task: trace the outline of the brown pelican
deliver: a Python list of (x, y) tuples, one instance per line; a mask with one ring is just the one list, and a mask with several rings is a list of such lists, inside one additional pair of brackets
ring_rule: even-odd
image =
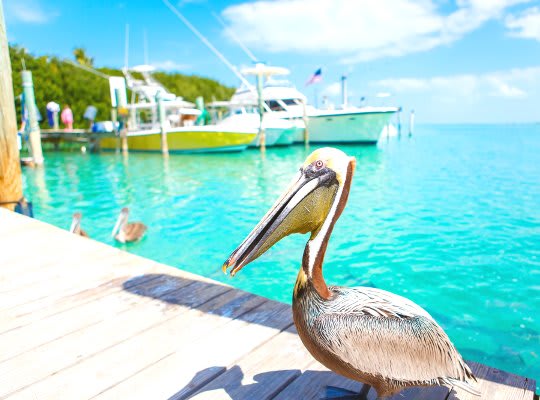
[(139, 222), (128, 223), (129, 211), (128, 207), (124, 207), (121, 211), (112, 232), (112, 236), (118, 241), (122, 243), (131, 242), (141, 239), (145, 232), (147, 228), (143, 223)]
[(456, 386), (476, 395), (480, 395), (466, 380), (475, 378), (443, 330), (424, 309), (407, 299), (380, 289), (362, 287), (350, 288), (327, 285), (323, 277), (322, 267), (327, 245), (335, 223), (341, 214), (348, 198), (356, 160), (337, 149), (324, 148), (315, 151), (305, 161), (292, 184), (223, 265), (224, 272), (231, 268), (231, 276), (260, 256), (281, 239), (293, 233), (310, 233), (293, 293), (293, 317), (300, 338), (313, 357), (337, 374), (365, 383), (361, 395), (366, 398), (371, 386), (375, 389), (380, 400), (409, 387), (440, 385)]
[(82, 214), (78, 212), (73, 214), (73, 217), (71, 226), (69, 232), (84, 237), (88, 237), (87, 233), (83, 230), (82, 231), (81, 224)]

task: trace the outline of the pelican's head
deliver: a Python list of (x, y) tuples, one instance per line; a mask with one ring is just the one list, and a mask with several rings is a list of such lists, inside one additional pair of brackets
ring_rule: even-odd
[(77, 212), (73, 214), (73, 216), (71, 226), (69, 232), (72, 233), (78, 234), (80, 232), (80, 228), (82, 216), (81, 213)]
[[(237, 249), (230, 256), (223, 266), (224, 273), (230, 267), (232, 276), (249, 263), (257, 258), (284, 237), (294, 233), (311, 233), (311, 241), (316, 242), (319, 236), (326, 237), (326, 241), (322, 239), (318, 246), (318, 251), (322, 249), (323, 253), (326, 247), (326, 242), (335, 222), (345, 206), (355, 165), (355, 159), (347, 156), (344, 152), (334, 148), (322, 148), (311, 153), (301, 167), (299, 172), (289, 187)], [(315, 260), (317, 254), (307, 254), (308, 258)]]
[(118, 217), (115, 225), (112, 232), (112, 236), (115, 237), (116, 234), (122, 229), (125, 224), (127, 224), (129, 215), (129, 210), (127, 207), (123, 207)]

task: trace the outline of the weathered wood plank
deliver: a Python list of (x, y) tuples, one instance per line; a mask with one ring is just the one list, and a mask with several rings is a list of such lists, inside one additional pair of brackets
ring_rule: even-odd
[[(169, 319), (185, 312), (189, 309), (186, 305), (164, 303), (158, 300), (148, 300), (140, 305), (67, 336), (60, 340), (52, 341), (32, 351), (21, 354), (8, 362), (0, 363), (0, 397), (8, 394), (44, 379), (87, 358), (138, 334), (151, 327), (164, 323)], [(163, 293), (164, 296), (172, 295), (178, 298), (190, 298), (189, 292), (194, 291), (202, 298), (207, 294), (211, 295), (215, 294), (215, 289), (206, 285), (197, 290), (192, 283)], [(241, 293), (224, 287), (225, 292), (220, 296), (218, 301), (227, 303)], [(12, 368), (15, 366), (26, 366), (20, 369)]]
[[(179, 349), (187, 351), (197, 347), (199, 354), (202, 348), (198, 347), (197, 343), (205, 338), (211, 341), (216, 341), (215, 331), (219, 331), (221, 326), (228, 323), (233, 324), (246, 325), (239, 321), (206, 312), (204, 307), (189, 310), (141, 333), (83, 361), (27, 388), (13, 394), (9, 399), (31, 399), (36, 391), (41, 399), (56, 399), (60, 398), (73, 399), (90, 398), (111, 387), (164, 358), (172, 354)], [(198, 298), (202, 305), (209, 299), (209, 295), (202, 301), (199, 295), (194, 294), (194, 298)], [(215, 285), (213, 290), (231, 290), (223, 286)], [(184, 358), (184, 363), (190, 359)]]
[(229, 366), (227, 370), (192, 395), (185, 396), (179, 395), (172, 399), (211, 399), (220, 398), (243, 399), (272, 399), (291, 382), (298, 377), (311, 362), (309, 355), (296, 333), (296, 329), (292, 327), (281, 333), (251, 352), (245, 355), (233, 365)]
[[(107, 319), (112, 318), (119, 313), (143, 303), (150, 301), (150, 298), (142, 296), (134, 296), (131, 292), (123, 291), (117, 293), (113, 296), (107, 296), (96, 301), (87, 303), (75, 308), (48, 317), (26, 326), (8, 331), (1, 335), (0, 346), (0, 361), (4, 361), (24, 352), (29, 351), (39, 346)], [(165, 280), (154, 279), (140, 286), (149, 292), (156, 291), (161, 294)], [(185, 285), (198, 283), (186, 280)]]
[(224, 371), (227, 366), (234, 365), (236, 361), (292, 324), (290, 312), (290, 306), (265, 300), (261, 305), (240, 316), (225, 325), (214, 328), (212, 332), (203, 339), (186, 346), (177, 348), (174, 353), (106, 391), (98, 396), (99, 400), (130, 398), (129, 400), (154, 398), (161, 399), (173, 399), (187, 396), (195, 391)]
[[(534, 380), (529, 379), (474, 362), (468, 362), (478, 380), (476, 386), (482, 394), (482, 399), (528, 400), (533, 400), (534, 396), (535, 386)], [(448, 400), (472, 400), (478, 398), (460, 389), (455, 388), (449, 395)]]

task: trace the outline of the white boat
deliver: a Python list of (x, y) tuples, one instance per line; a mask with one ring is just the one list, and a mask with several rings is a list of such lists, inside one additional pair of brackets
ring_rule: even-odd
[[(361, 143), (372, 144), (377, 142), (384, 128), (389, 122), (392, 115), (398, 111), (399, 107), (376, 107), (372, 106), (360, 107), (344, 107), (340, 109), (332, 110), (318, 109), (307, 104), (306, 96), (288, 82), (281, 80), (275, 80), (267, 78), (262, 90), (262, 97), (267, 114), (280, 118), (290, 120), (294, 126), (294, 142), (303, 142), (305, 125), (304, 120), (304, 115), (308, 122), (308, 137), (310, 142), (319, 143)], [(232, 103), (253, 102), (258, 101), (253, 87), (248, 87), (244, 84), (238, 88), (231, 99)], [(282, 68), (283, 74), (288, 70)]]
[[(260, 116), (256, 107), (252, 104), (248, 104), (220, 101), (222, 102), (214, 102), (208, 105), (211, 108), (227, 107), (229, 110), (228, 114), (222, 119), (218, 119), (217, 124), (221, 126), (235, 126), (258, 131), (262, 129), (265, 135), (265, 146), (269, 147), (277, 145), (289, 145), (294, 142), (295, 126), (295, 122), (278, 117), (272, 113), (266, 112), (263, 115), (262, 125), (261, 126)], [(259, 133), (256, 138), (250, 143), (250, 147), (258, 147), (260, 143)]]

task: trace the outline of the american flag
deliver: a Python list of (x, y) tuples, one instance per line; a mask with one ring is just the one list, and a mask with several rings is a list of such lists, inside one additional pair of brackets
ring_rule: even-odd
[(305, 86), (312, 85), (310, 84), (318, 83), (322, 81), (322, 67), (315, 71), (315, 72), (306, 82)]

